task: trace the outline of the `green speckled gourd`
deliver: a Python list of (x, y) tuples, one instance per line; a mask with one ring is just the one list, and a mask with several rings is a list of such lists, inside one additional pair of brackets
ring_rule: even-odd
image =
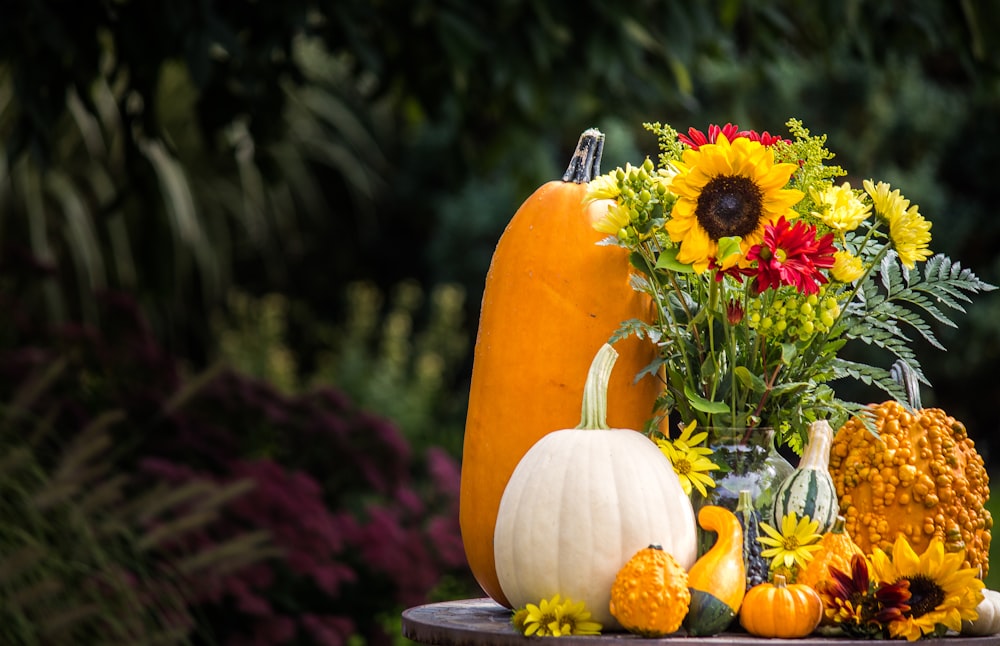
[(819, 420), (810, 424), (808, 431), (807, 442), (801, 459), (795, 471), (779, 485), (775, 495), (775, 501), (772, 521), (776, 527), (780, 527), (782, 518), (790, 512), (795, 512), (799, 517), (806, 516), (819, 523), (817, 532), (823, 534), (832, 529), (839, 514), (839, 504), (833, 479), (829, 471), (830, 452), (833, 436), (832, 428), (826, 420)]
[(758, 539), (760, 534), (759, 529), (760, 515), (754, 507), (751, 492), (747, 490), (740, 490), (735, 514), (740, 523), (743, 533), (743, 553), (746, 576), (746, 590), (756, 585), (768, 581), (769, 565), (769, 560), (762, 556), (763, 547)]

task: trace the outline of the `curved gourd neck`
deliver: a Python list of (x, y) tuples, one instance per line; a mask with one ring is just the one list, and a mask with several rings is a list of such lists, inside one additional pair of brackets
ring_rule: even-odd
[(595, 128), (590, 128), (582, 133), (568, 167), (562, 178), (563, 182), (571, 182), (584, 185), (600, 175), (600, 166), (603, 150), (605, 135)]
[(607, 422), (607, 392), (611, 371), (618, 357), (618, 352), (609, 344), (605, 343), (597, 352), (589, 369), (584, 387), (581, 412), (581, 420), (576, 429), (584, 429), (605, 430), (609, 429)]
[(808, 440), (798, 468), (808, 468), (827, 469), (829, 465), (830, 453), (833, 436), (832, 428), (827, 420), (818, 420), (810, 424), (808, 432)]

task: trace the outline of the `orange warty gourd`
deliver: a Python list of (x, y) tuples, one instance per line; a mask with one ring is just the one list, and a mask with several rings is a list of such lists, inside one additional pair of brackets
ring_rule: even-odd
[(937, 408), (918, 408), (912, 412), (897, 402), (890, 401), (871, 407), (878, 438), (868, 431), (860, 419), (852, 417), (836, 434), (831, 451), (830, 466), (847, 532), (866, 554), (874, 548), (890, 549), (898, 534), (904, 534), (917, 554), (924, 552), (933, 537), (941, 538), (949, 550), (965, 549), (966, 559), (963, 567), (981, 568), (984, 576), (988, 573), (992, 518), (985, 505), (989, 495), (988, 476), (983, 459), (977, 451), (963, 424)]
[(797, 576), (796, 583), (807, 585), (816, 589), (820, 582), (831, 578), (829, 567), (833, 566), (846, 573), (851, 573), (851, 559), (855, 554), (864, 555), (862, 551), (854, 542), (846, 530), (844, 516), (838, 516), (832, 529), (828, 532), (824, 533), (820, 542), (820, 549), (814, 552), (812, 558), (804, 569)]
[[(506, 483), (520, 459), (538, 439), (555, 429), (572, 428), (579, 419), (584, 382), (592, 357), (625, 320), (652, 317), (651, 300), (630, 287), (628, 255), (623, 248), (597, 244), (606, 236), (592, 228), (595, 221), (606, 214), (608, 201), (585, 203), (586, 185), (598, 173), (604, 135), (594, 129), (584, 132), (563, 180), (548, 182), (535, 191), (516, 212), (500, 238), (487, 274), (475, 347), (463, 451), (460, 498), (460, 524), (466, 554), (472, 573), (487, 595), (509, 607), (496, 576), (493, 541), (497, 512)], [(614, 344), (620, 358), (608, 388), (608, 424), (614, 428), (643, 430), (651, 416), (660, 390), (658, 380), (649, 376), (635, 382), (636, 375), (655, 358), (655, 348), (631, 336)]]
[(636, 553), (618, 572), (611, 589), (610, 612), (626, 630), (648, 638), (659, 638), (677, 631), (688, 611), (691, 596), (686, 571), (673, 556), (657, 545), (651, 545)]

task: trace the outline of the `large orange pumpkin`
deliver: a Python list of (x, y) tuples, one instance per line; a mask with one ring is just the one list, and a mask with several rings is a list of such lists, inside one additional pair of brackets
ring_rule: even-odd
[[(585, 202), (586, 184), (598, 173), (604, 135), (594, 129), (584, 132), (563, 181), (549, 181), (534, 192), (517, 211), (499, 239), (486, 280), (474, 355), (462, 463), (459, 524), (471, 572), (485, 592), (497, 602), (509, 606), (496, 577), (493, 540), (499, 502), (509, 478), (520, 459), (537, 440), (553, 430), (573, 427), (580, 418), (584, 382), (592, 357), (626, 319), (652, 317), (651, 300), (630, 288), (627, 252), (620, 247), (597, 244), (606, 236), (592, 227), (607, 211), (608, 202)], [(648, 376), (636, 381), (636, 376), (656, 356), (652, 345), (631, 337), (614, 344), (620, 356), (608, 390), (608, 423), (612, 428), (643, 429), (650, 418), (661, 386), (656, 379)]]

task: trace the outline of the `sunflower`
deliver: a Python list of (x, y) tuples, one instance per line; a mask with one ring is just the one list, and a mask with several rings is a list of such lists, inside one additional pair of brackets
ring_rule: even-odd
[(943, 542), (938, 538), (932, 539), (926, 550), (918, 556), (904, 535), (900, 534), (892, 546), (891, 557), (877, 547), (871, 555), (872, 573), (877, 580), (891, 583), (908, 582), (911, 597), (908, 602), (910, 609), (899, 618), (889, 623), (890, 636), (894, 638), (904, 637), (911, 642), (925, 635), (937, 633), (939, 626), (956, 631), (960, 631), (962, 619), (973, 620), (978, 617), (976, 607), (982, 599), (983, 582), (977, 578), (977, 570), (973, 568), (961, 568), (965, 558), (964, 550), (956, 552), (945, 552)]
[(550, 599), (542, 599), (539, 604), (529, 604), (513, 613), (512, 622), (517, 630), (528, 636), (549, 636), (558, 637), (566, 635), (599, 635), (602, 628), (601, 624), (592, 620), (591, 615), (582, 601), (575, 602), (570, 599), (561, 600), (557, 594)]
[[(758, 141), (743, 137), (737, 138), (732, 142), (720, 131), (715, 142), (684, 151), (682, 161), (676, 163), (678, 173), (671, 182), (670, 190), (679, 197), (665, 226), (670, 239), (679, 246), (676, 261), (691, 265), (699, 273), (704, 272), (716, 257), (720, 239), (730, 237), (739, 237), (742, 255), (763, 239), (764, 225), (775, 222), (780, 216), (797, 217), (791, 207), (805, 196), (800, 190), (784, 188), (798, 166), (790, 163), (775, 163), (771, 150)], [(722, 269), (726, 269), (739, 261), (740, 254), (723, 260)]]
[(817, 533), (818, 521), (811, 520), (808, 516), (797, 517), (796, 512), (790, 512), (782, 518), (780, 531), (767, 523), (761, 522), (760, 526), (767, 535), (758, 538), (759, 542), (768, 548), (760, 553), (763, 557), (772, 559), (772, 569), (780, 565), (790, 568), (795, 565), (802, 569), (812, 557), (812, 553), (821, 548), (818, 542), (822, 536)]
[(694, 433), (697, 421), (693, 421), (683, 429), (680, 436), (672, 440), (656, 439), (656, 444), (670, 461), (684, 491), (689, 496), (694, 488), (703, 496), (707, 496), (707, 487), (715, 487), (715, 481), (707, 474), (720, 467), (708, 458), (714, 453), (710, 448), (699, 446), (707, 437), (707, 432)]

